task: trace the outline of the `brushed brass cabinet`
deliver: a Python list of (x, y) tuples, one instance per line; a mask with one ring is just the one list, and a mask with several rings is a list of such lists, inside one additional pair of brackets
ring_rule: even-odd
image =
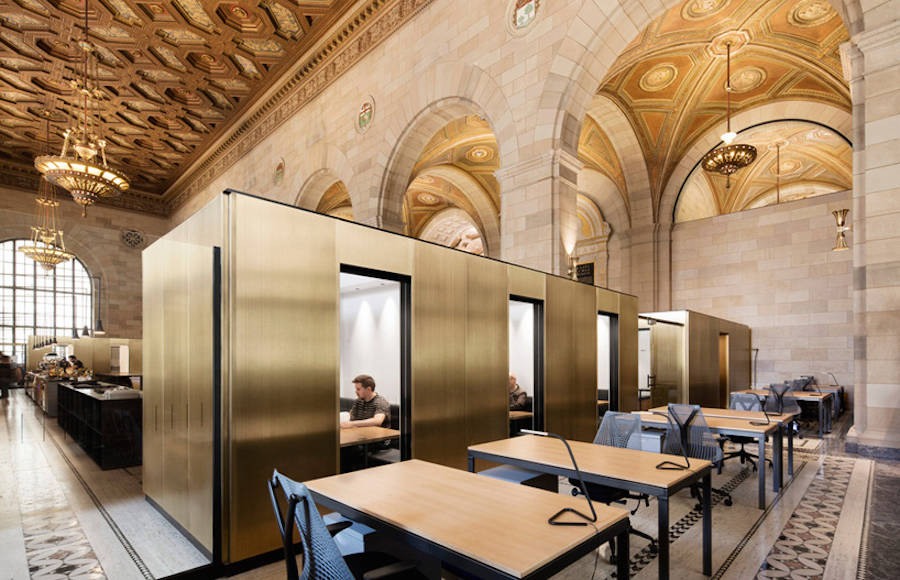
[(412, 248), (415, 243), (412, 239), (387, 233), (376, 229), (363, 227), (357, 224), (335, 220), (335, 231), (336, 255), (339, 263), (410, 276), (412, 269)]
[(465, 347), (465, 376), (467, 445), (505, 438), (508, 434), (508, 397), (507, 393), (508, 367), (508, 298), (507, 293), (508, 279), (506, 265), (498, 262), (478, 259), (467, 259), (467, 313)]
[(538, 300), (545, 300), (546, 296), (546, 281), (547, 275), (543, 273), (518, 266), (507, 264), (508, 278), (508, 288), (509, 294), (525, 297)]
[(689, 394), (688, 403), (704, 406), (714, 407), (719, 405), (719, 359), (718, 355), (719, 343), (718, 319), (690, 311), (685, 330), (688, 342), (687, 367)]
[(147, 363), (142, 379), (142, 432), (143, 452), (142, 483), (144, 494), (159, 503), (164, 468), (161, 427), (159, 420), (164, 377), (163, 294), (163, 283), (164, 261), (162, 257), (165, 241), (161, 240), (143, 252), (142, 261), (142, 306), (144, 357)]
[(465, 378), (467, 303), (467, 255), (429, 244), (416, 244), (414, 251), (414, 271), (412, 279), (412, 339), (411, 343), (412, 389), (412, 457), (460, 468), (466, 467), (466, 415)]
[(335, 219), (284, 207), (251, 197), (230, 194), (230, 305), (230, 399), (222, 403), (230, 409), (230, 430), (227, 448), (230, 478), (228, 488), (229, 561), (237, 561), (281, 546), (263, 483), (275, 468), (301, 481), (337, 473), (338, 434), (337, 429), (338, 397), (338, 264), (335, 258)]
[(619, 305), (619, 410), (624, 412), (639, 410), (638, 375), (638, 314), (637, 297), (621, 294), (618, 299)]
[(677, 403), (686, 402), (684, 379), (684, 359), (685, 355), (684, 338), (685, 331), (683, 326), (676, 324), (659, 321), (650, 327), (651, 374), (655, 376), (656, 387), (658, 400), (652, 400), (653, 392), (651, 396), (651, 405), (656, 406), (663, 405), (663, 401)]

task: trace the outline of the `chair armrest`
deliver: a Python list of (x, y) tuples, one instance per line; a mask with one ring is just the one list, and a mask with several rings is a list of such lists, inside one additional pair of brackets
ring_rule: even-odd
[(365, 572), (363, 575), (363, 580), (373, 580), (386, 579), (402, 573), (407, 572), (416, 568), (416, 563), (409, 561), (401, 561)]
[(343, 530), (348, 528), (352, 526), (353, 522), (349, 521), (342, 521), (327, 525), (326, 528), (330, 535), (333, 537)]

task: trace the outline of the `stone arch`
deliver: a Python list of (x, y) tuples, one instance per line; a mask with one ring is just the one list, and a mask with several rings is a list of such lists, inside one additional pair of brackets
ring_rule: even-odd
[[(807, 121), (828, 126), (848, 138), (851, 133), (852, 118), (850, 112), (828, 104), (805, 101), (779, 101), (742, 111), (733, 117), (732, 124), (737, 127), (746, 128), (765, 122), (790, 119)], [(720, 136), (726, 126), (724, 122), (706, 132), (702, 138), (698, 139), (685, 155), (681, 159), (669, 178), (659, 202), (658, 220), (662, 223), (672, 223), (674, 210), (681, 187), (702, 156), (708, 151), (720, 143)]]
[(631, 221), (628, 210), (616, 185), (609, 177), (602, 173), (593, 169), (585, 168), (579, 173), (578, 182), (579, 193), (591, 200), (598, 208), (607, 223), (611, 226), (613, 235), (617, 232), (624, 233), (631, 227)]
[[(625, 0), (610, 2), (606, 0), (584, 0), (554, 55), (545, 83), (536, 117), (539, 121), (552, 119), (552, 146), (574, 152), (577, 147), (579, 120), (583, 119), (603, 78), (627, 45), (643, 31), (652, 21), (683, 0), (662, 0), (656, 3), (654, 11), (648, 12)], [(860, 0), (828, 0), (843, 20), (851, 36), (864, 30)]]
[(374, 226), (400, 231), (403, 197), (412, 178), (412, 170), (422, 150), (435, 133), (452, 120), (468, 115), (480, 115), (487, 120), (497, 141), (502, 167), (516, 163), (518, 156), (516, 132), (512, 111), (500, 86), (489, 74), (477, 66), (453, 60), (445, 60), (433, 64), (418, 76), (418, 82), (411, 84), (405, 98), (395, 109), (401, 113), (390, 119), (385, 133), (383, 150), (391, 152), (382, 159), (376, 159), (376, 176), (380, 171), (382, 178), (377, 191), (370, 191), (369, 195), (378, 199)]
[(476, 216), (471, 216), (481, 232), (484, 243), (484, 255), (499, 258), (501, 241), (500, 236), (500, 220), (498, 211), (491, 199), (490, 195), (477, 180), (464, 170), (455, 166), (443, 164), (426, 168), (415, 177), (429, 176), (443, 179), (458, 189), (472, 204), (476, 212)]
[[(459, 236), (468, 226), (476, 231), (480, 237), (482, 245), (485, 239), (484, 231), (467, 212), (459, 208), (447, 208), (434, 214), (428, 221), (422, 229), (419, 236), (420, 239), (437, 243), (450, 247), (455, 247), (464, 251), (473, 251), (452, 244), (454, 236)], [(482, 246), (482, 253), (486, 254), (486, 247)]]
[[(292, 190), (297, 191), (297, 195), (293, 201), (294, 205), (306, 209), (315, 210), (322, 196), (330, 186), (339, 181), (348, 186), (353, 175), (352, 169), (348, 159), (337, 147), (330, 145), (319, 148), (314, 148), (306, 164), (311, 168), (308, 172), (298, 172), (292, 184)], [(353, 190), (350, 190), (351, 200), (355, 202), (353, 194)]]

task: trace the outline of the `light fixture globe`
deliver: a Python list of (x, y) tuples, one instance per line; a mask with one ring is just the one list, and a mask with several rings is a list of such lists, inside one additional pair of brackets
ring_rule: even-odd
[(757, 149), (751, 145), (745, 144), (732, 144), (717, 148), (707, 153), (701, 160), (701, 166), (705, 171), (717, 173), (728, 176), (749, 165), (755, 161), (757, 154)]

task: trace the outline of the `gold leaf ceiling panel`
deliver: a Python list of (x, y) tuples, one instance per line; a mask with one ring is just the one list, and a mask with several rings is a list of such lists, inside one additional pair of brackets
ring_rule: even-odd
[[(350, 8), (352, 0), (265, 0), (259, 4), (205, 0), (91, 0), (89, 4), (89, 31), (99, 59), (98, 75), (103, 95), (102, 114), (111, 143), (111, 164), (131, 174), (136, 195), (158, 196), (239, 116)], [(69, 84), (80, 67), (78, 46), (84, 16), (82, 4), (75, 0), (0, 0), (0, 118), (27, 121), (2, 125), (7, 133), (0, 145), (0, 163), (30, 167), (41, 146), (26, 135), (38, 133), (42, 122), (36, 111), (46, 106), (60, 113), (51, 123), (57, 146), (61, 143), (61, 133), (79, 109), (76, 97)], [(119, 151), (165, 151), (168, 155), (164, 163), (138, 163), (138, 156), (116, 157)]]

